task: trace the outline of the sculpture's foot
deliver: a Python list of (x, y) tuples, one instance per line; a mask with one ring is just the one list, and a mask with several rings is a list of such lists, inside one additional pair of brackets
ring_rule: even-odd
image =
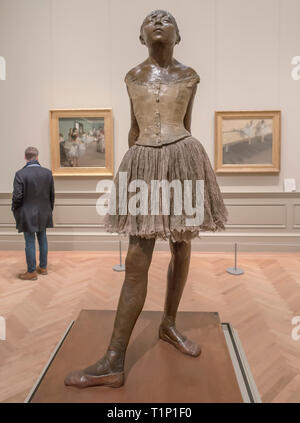
[(124, 373), (115, 373), (99, 376), (95, 376), (86, 374), (83, 370), (78, 370), (80, 371), (75, 371), (68, 374), (64, 382), (66, 386), (73, 386), (79, 388), (84, 388), (94, 386), (104, 386), (116, 388), (121, 387), (124, 383)]
[(159, 335), (160, 339), (169, 343), (183, 353), (191, 356), (196, 357), (201, 354), (201, 347), (197, 344), (187, 338), (178, 331), (175, 326), (166, 326), (161, 324), (159, 331)]
[(79, 388), (84, 388), (94, 386), (104, 386), (116, 388), (121, 387), (124, 383), (124, 373), (123, 368), (112, 366), (109, 360), (105, 357), (104, 357), (93, 365), (83, 370), (74, 371), (68, 374), (65, 379), (64, 382), (66, 386), (73, 386)]

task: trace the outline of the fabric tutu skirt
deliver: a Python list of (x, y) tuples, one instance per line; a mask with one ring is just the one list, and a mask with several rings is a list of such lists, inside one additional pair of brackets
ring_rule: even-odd
[[(114, 180), (115, 189), (110, 192), (114, 194), (115, 208), (110, 210), (104, 217), (104, 225), (107, 232), (116, 233), (126, 236), (131, 235), (149, 239), (154, 238), (176, 241), (189, 241), (198, 236), (203, 231), (224, 231), (228, 216), (228, 211), (224, 204), (221, 192), (208, 156), (201, 142), (191, 136), (175, 142), (157, 147), (146, 146), (135, 144), (126, 152), (121, 162)], [(170, 185), (175, 179), (177, 186), (176, 196), (174, 188), (169, 190), (169, 196), (163, 196), (163, 189), (156, 191), (151, 187), (154, 181), (167, 181)], [(143, 187), (149, 187), (146, 202), (144, 189), (144, 200), (137, 200), (139, 189), (128, 189), (133, 182), (135, 188), (139, 184), (132, 181), (143, 181)], [(196, 216), (190, 210), (196, 210), (202, 208), (202, 219), (191, 222), (191, 217)], [(148, 213), (138, 213), (137, 210), (141, 203), (148, 204)], [(197, 196), (196, 181), (202, 181), (202, 197)], [(137, 208), (134, 213), (128, 211), (125, 206), (136, 203)], [(187, 207), (183, 203), (180, 211), (180, 201), (184, 202), (184, 197), (193, 208), (186, 211)], [(192, 190), (187, 190), (188, 186), (192, 187)], [(190, 181), (186, 186), (184, 181)], [(156, 193), (151, 198), (151, 192)]]

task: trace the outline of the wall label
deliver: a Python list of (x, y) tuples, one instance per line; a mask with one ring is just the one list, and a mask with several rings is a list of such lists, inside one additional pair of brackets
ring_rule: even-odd
[(292, 69), (291, 73), (292, 79), (296, 81), (300, 80), (300, 56), (294, 56), (292, 59), (291, 64), (293, 65), (297, 65)]
[(5, 81), (6, 79), (6, 61), (4, 57), (0, 56), (0, 80), (1, 80)]

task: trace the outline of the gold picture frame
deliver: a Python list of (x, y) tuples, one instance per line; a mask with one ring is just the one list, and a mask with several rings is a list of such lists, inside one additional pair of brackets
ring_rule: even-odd
[(54, 176), (113, 176), (113, 128), (112, 109), (108, 108), (103, 108), (99, 109), (54, 109), (50, 110), (50, 131), (52, 171)]
[(280, 172), (280, 155), (281, 133), (281, 111), (215, 111), (215, 172), (218, 174), (276, 174)]

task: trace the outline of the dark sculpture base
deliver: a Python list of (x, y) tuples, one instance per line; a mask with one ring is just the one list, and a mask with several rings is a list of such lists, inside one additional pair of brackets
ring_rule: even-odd
[(109, 342), (114, 322), (115, 311), (82, 310), (80, 314), (62, 343), (37, 387), (29, 398), (29, 402), (39, 403), (44, 402), (66, 402), (70, 403), (93, 402), (103, 403), (158, 402), (180, 403), (207, 402), (244, 402), (241, 393), (220, 321), (218, 313), (210, 312), (178, 312), (177, 327), (192, 340), (198, 342), (202, 348), (202, 354), (198, 357), (189, 357), (182, 354), (172, 346), (158, 338), (158, 331), (162, 312), (145, 311), (140, 315), (132, 335), (128, 348), (125, 366), (125, 385), (120, 388), (92, 387), (81, 389), (64, 386), (64, 377), (70, 371), (83, 368), (100, 358)]

